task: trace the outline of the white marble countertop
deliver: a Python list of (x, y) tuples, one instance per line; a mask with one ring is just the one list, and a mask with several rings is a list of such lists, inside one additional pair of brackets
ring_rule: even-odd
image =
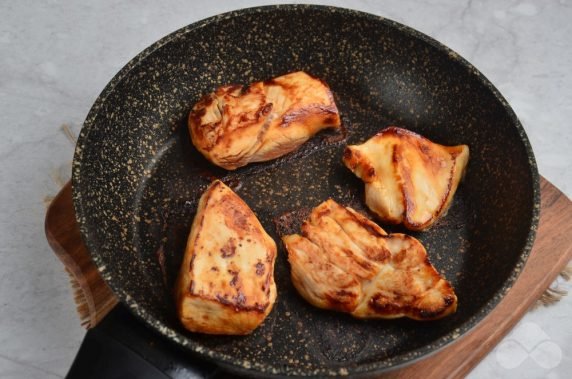
[[(0, 284), (0, 378), (60, 378), (65, 376), (84, 335), (77, 318), (70, 288), (61, 264), (51, 252), (43, 232), (44, 196), (56, 194), (58, 186), (53, 179), (54, 173), (68, 175), (74, 147), (59, 129), (65, 123), (77, 134), (93, 101), (116, 72), (140, 51), (164, 35), (190, 23), (228, 10), (279, 2), (247, 0), (221, 1), (126, 1), (119, 4), (109, 1), (52, 1), (0, 1), (0, 127), (4, 135), (0, 140), (0, 206)], [(357, 9), (384, 16), (418, 29), (452, 48), (476, 66), (496, 85), (512, 106), (522, 122), (534, 149), (541, 174), (571, 197), (572, 187), (572, 0), (517, 1), (394, 0), (388, 1), (320, 1), (319, 3)], [(557, 305), (529, 312), (509, 336), (469, 375), (473, 378), (540, 378), (569, 378), (572, 371), (572, 296), (568, 296)]]

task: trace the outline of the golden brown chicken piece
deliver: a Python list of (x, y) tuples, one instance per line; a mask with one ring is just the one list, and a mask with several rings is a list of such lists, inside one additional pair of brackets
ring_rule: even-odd
[(277, 296), (274, 278), (274, 264), (276, 256), (276, 244), (265, 231), (253, 212), (233, 191), (217, 179), (208, 188), (201, 197), (188, 240), (176, 287), (176, 300), (178, 315), (183, 325), (190, 331), (214, 334), (248, 334), (258, 327), (270, 312)]
[(456, 312), (457, 298), (451, 286), (429, 262), (426, 251), (420, 242), (414, 238), (403, 234), (388, 234), (375, 223), (353, 210), (342, 206), (330, 199), (317, 206), (302, 226), (302, 235), (295, 234), (283, 237), (291, 267), (291, 275), (294, 286), (306, 300), (317, 307), (347, 312), (358, 318), (389, 318), (407, 317), (418, 320), (435, 320)]
[(343, 162), (353, 173), (365, 182), (365, 200), (368, 207), (386, 223), (402, 223), (410, 230), (423, 230), (428, 228), (447, 211), (467, 166), (469, 155), (468, 145), (446, 146), (437, 144), (413, 132), (397, 127), (388, 127), (361, 145), (347, 146), (344, 153)]
[(189, 115), (188, 124), (192, 141), (195, 147), (211, 162), (228, 170), (233, 170), (252, 162), (261, 162), (277, 158), (294, 150), (322, 129), (329, 128), (339, 128), (341, 123), (338, 111), (329, 87), (322, 81), (300, 71), (292, 73), (263, 82), (256, 82), (245, 88), (240, 85), (222, 86), (214, 92), (203, 97), (194, 107)]

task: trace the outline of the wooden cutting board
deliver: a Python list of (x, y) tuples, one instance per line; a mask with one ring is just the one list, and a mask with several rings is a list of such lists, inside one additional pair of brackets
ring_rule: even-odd
[[(542, 177), (541, 182), (541, 217), (535, 244), (525, 267), (513, 287), (491, 313), (472, 330), (447, 347), (432, 355), (408, 366), (382, 375), (381, 378), (416, 378), (421, 375), (425, 378), (462, 378), (472, 370), (516, 324), (549, 286), (561, 271), (572, 258), (572, 202), (554, 186)], [(84, 245), (76, 222), (73, 207), (70, 182), (68, 183), (51, 203), (46, 216), (45, 229), (49, 243), (70, 274), (75, 279), (76, 301), (84, 325), (88, 328), (94, 327), (118, 302), (111, 291), (101, 278)]]

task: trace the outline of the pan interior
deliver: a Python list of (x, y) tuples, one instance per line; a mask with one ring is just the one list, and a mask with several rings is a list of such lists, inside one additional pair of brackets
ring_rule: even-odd
[[(279, 373), (326, 373), (346, 369), (353, 372), (390, 367), (427, 354), (464, 333), (491, 310), (511, 283), (522, 262), (533, 221), (535, 176), (518, 121), (488, 83), (475, 70), (429, 39), (391, 22), (359, 13), (323, 7), (290, 6), (239, 12), (230, 17), (220, 17), (175, 33), (114, 79), (86, 120), (74, 162), (74, 193), (79, 221), (88, 245), (106, 280), (134, 312), (177, 342), (228, 365), (249, 367)], [(446, 217), (427, 232), (414, 233), (380, 224), (389, 231), (405, 232), (418, 238), (426, 247), (432, 263), (453, 284), (459, 299), (458, 312), (444, 320), (423, 323), (406, 320), (359, 321), (343, 314), (319, 310), (306, 303), (294, 290), (289, 278), (289, 266), (273, 220), (284, 213), (315, 206), (329, 197), (346, 204), (363, 204), (363, 185), (340, 161), (345, 144), (361, 143), (389, 124), (405, 127), (443, 145), (469, 144), (471, 153), (467, 174)], [(218, 337), (185, 332), (175, 317), (172, 291), (197, 203), (202, 192), (215, 176), (230, 185), (254, 211), (279, 248), (275, 274), (279, 294), (274, 310), (260, 328), (247, 337)], [(200, 96), (223, 84), (262, 80), (301, 69), (327, 82), (332, 89), (347, 133), (341, 140), (326, 133), (317, 136), (298, 151), (275, 161), (253, 165), (231, 172), (212, 166), (191, 145), (186, 125), (186, 115)]]

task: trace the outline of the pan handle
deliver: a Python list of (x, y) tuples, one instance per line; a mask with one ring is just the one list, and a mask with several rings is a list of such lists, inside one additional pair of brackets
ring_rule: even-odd
[(67, 379), (94, 378), (111, 378), (165, 379), (170, 378), (133, 351), (106, 334), (95, 328), (88, 331), (83, 341), (79, 351), (66, 377)]
[(79, 351), (66, 377), (67, 379), (126, 378), (132, 379), (195, 378), (222, 378), (228, 375), (217, 366), (194, 356), (168, 341), (148, 328), (139, 320), (134, 317), (125, 306), (119, 304), (98, 325), (87, 332)]

